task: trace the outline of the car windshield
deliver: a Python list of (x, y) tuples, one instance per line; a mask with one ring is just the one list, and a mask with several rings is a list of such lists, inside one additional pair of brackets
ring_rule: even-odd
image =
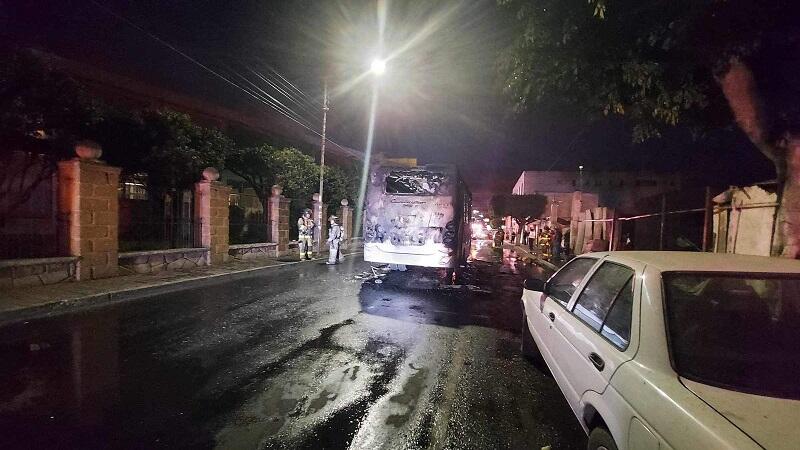
[(800, 354), (797, 350), (797, 344), (800, 340), (800, 275), (779, 274), (683, 273), (664, 274), (667, 322), (672, 359), (678, 374), (699, 382), (735, 390), (774, 397), (800, 399)]

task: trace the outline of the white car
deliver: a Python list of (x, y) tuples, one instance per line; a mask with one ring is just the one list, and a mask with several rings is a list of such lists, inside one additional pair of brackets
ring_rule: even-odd
[(777, 258), (707, 253), (630, 251), (586, 254), (572, 260), (546, 281), (527, 279), (523, 293), (523, 353), (543, 359), (589, 438), (589, 449), (800, 449), (800, 261)]

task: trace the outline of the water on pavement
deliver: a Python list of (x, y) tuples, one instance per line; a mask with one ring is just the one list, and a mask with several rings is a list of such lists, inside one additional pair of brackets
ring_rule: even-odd
[(357, 276), (372, 269), (358, 255), (335, 267), (314, 262), (280, 268), (251, 278), (46, 318), (9, 324), (0, 329), (0, 448), (481, 448), (582, 448), (586, 439), (553, 380), (519, 356), (521, 279), (531, 274), (543, 276), (538, 270), (517, 262), (513, 254), (493, 249), (490, 243), (478, 241), (458, 286), (449, 285), (444, 271), (414, 268), (375, 279)]

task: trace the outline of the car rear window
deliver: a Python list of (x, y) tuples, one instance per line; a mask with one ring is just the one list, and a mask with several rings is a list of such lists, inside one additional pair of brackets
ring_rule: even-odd
[(750, 393), (775, 397), (800, 399), (800, 353), (796, 350), (800, 339), (800, 275), (769, 274), (702, 273), (664, 273), (666, 315), (672, 361), (679, 374), (695, 381)]

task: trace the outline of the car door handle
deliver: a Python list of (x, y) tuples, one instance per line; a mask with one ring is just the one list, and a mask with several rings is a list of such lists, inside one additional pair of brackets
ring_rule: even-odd
[(604, 360), (597, 354), (593, 352), (588, 355), (588, 358), (597, 369), (602, 372), (604, 368)]
[(554, 322), (556, 317), (554, 313), (553, 312), (549, 312), (548, 315), (549, 320), (552, 322)]

